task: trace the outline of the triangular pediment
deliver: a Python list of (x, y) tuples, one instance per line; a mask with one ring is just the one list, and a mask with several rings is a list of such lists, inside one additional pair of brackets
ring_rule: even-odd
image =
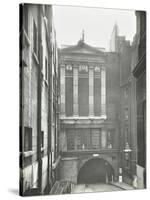
[(64, 53), (78, 54), (82, 53), (80, 54), (87, 54), (100, 55), (104, 55), (104, 52), (95, 47), (93, 47), (83, 42), (81, 42), (79, 41), (77, 45), (71, 46), (61, 49), (61, 52)]

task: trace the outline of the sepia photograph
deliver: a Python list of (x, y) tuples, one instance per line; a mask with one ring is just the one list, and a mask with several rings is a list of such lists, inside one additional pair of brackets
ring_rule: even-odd
[(20, 169), (19, 192), (20, 196), (52, 195), (73, 194), (147, 189), (146, 148), (146, 11), (142, 10), (131, 10), (93, 7), (21, 3), (19, 7), (19, 75), (20, 117), (19, 126), (19, 165)]

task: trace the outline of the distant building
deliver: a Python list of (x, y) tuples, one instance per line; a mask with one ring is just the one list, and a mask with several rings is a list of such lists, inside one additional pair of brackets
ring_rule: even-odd
[(21, 195), (29, 195), (44, 194), (48, 193), (57, 179), (58, 173), (59, 157), (57, 140), (59, 133), (59, 74), (56, 39), (52, 14), (52, 7), (48, 5), (21, 4), (20, 7), (20, 146), (20, 189)]
[(118, 30), (118, 26), (115, 24), (113, 31), (111, 40), (111, 44), (115, 44), (114, 48), (110, 47), (111, 50), (118, 53), (120, 65), (119, 69), (120, 77), (120, 106), (121, 104), (120, 111), (120, 135), (121, 139), (120, 143), (122, 151), (122, 169), (123, 181), (129, 184), (132, 184), (135, 179), (136, 175), (137, 153), (137, 126), (135, 117), (136, 115), (136, 105), (135, 101), (136, 99), (135, 84), (135, 80), (132, 74), (132, 68), (135, 62), (136, 57), (135, 59), (136, 45), (137, 43), (134, 38), (134, 41), (132, 45), (131, 45), (129, 40), (128, 42), (124, 36), (120, 36)]
[(106, 52), (99, 50), (100, 48), (92, 47), (85, 43), (83, 34), (77, 45), (67, 47), (60, 50), (59, 57), (61, 96), (61, 113), (60, 117), (61, 121), (61, 129), (59, 141), (61, 156), (60, 179), (63, 180), (69, 180), (75, 183), (87, 183), (91, 181), (100, 182), (117, 181), (119, 176), (119, 169), (121, 165), (121, 160), (119, 128), (119, 117), (120, 101), (119, 68), (119, 61), (118, 54), (113, 52)]
[(120, 62), (120, 100), (121, 104), (120, 115), (120, 133), (121, 139), (120, 143), (122, 147), (122, 155), (123, 181), (131, 184), (137, 178), (137, 188), (144, 188), (146, 185), (146, 16), (145, 12), (140, 11), (136, 11), (136, 18), (137, 24), (136, 28), (137, 28), (135, 36), (134, 35), (132, 46), (123, 36), (119, 36), (118, 27), (115, 23), (112, 34), (110, 45), (110, 51), (118, 53)]

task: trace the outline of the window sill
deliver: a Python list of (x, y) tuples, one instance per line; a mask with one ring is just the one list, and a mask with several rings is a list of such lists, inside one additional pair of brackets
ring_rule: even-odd
[(33, 57), (36, 63), (39, 64), (39, 61), (37, 56), (35, 52), (33, 52)]

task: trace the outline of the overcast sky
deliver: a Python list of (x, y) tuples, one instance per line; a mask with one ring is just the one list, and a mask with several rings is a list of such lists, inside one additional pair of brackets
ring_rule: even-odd
[(113, 9), (91, 8), (84, 7), (62, 6), (53, 6), (54, 25), (55, 25), (57, 41), (58, 45), (72, 45), (76, 44), (81, 37), (82, 30), (84, 29), (85, 35), (85, 42), (92, 46), (103, 47), (109, 50), (109, 43), (114, 24), (117, 23), (119, 27), (119, 35), (127, 36), (125, 37), (132, 42), (136, 29), (136, 23), (135, 12), (132, 10), (121, 10)]

